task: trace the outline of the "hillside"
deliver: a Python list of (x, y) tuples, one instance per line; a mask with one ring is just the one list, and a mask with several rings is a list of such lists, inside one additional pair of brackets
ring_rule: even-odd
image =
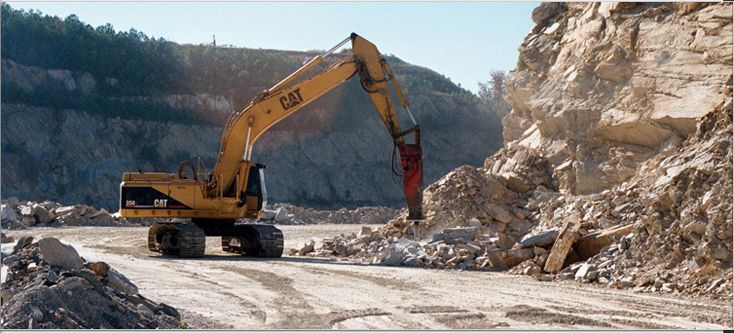
[[(245, 105), (251, 97), (297, 69), (305, 59), (313, 55), (305, 52), (219, 47), (207, 45), (181, 45), (160, 39), (153, 39), (138, 31), (116, 32), (110, 25), (93, 28), (73, 16), (63, 19), (15, 10), (2, 4), (2, 196), (38, 200), (48, 199), (69, 203), (81, 202), (115, 210), (121, 173), (126, 170), (165, 171), (173, 172), (181, 160), (201, 157), (209, 168), (213, 166), (218, 149), (221, 127), (228, 113)], [(271, 201), (331, 208), (365, 205), (402, 205), (402, 194), (390, 171), (391, 142), (365, 94), (357, 82), (348, 82), (274, 127), (262, 137), (255, 147), (254, 160), (267, 164), (268, 190)], [(469, 92), (458, 87), (445, 77), (428, 69), (406, 63), (395, 57), (387, 57), (407, 95), (423, 129), (426, 182), (431, 182), (454, 167), (464, 164), (480, 165), (486, 156), (501, 146), (501, 125), (497, 116)], [(338, 54), (328, 60), (336, 61)]]

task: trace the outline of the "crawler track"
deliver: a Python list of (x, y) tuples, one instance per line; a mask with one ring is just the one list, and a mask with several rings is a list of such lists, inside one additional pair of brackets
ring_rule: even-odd
[(283, 252), (283, 246), (284, 242), (282, 232), (274, 226), (264, 225), (237, 224), (232, 226), (233, 236), (222, 236), (222, 250), (226, 252), (238, 253), (249, 256), (262, 257), (281, 257)]
[(282, 256), (284, 240), (282, 232), (276, 227), (269, 225), (237, 224), (233, 223), (220, 224), (213, 228), (209, 228), (205, 225), (200, 226), (193, 223), (166, 222), (168, 223), (156, 223), (149, 228), (148, 239), (148, 250), (155, 252), (182, 257), (203, 257), (205, 250), (206, 236), (222, 236), (222, 250), (226, 252), (239, 253), (246, 256), (276, 258)]
[(173, 255), (181, 257), (203, 257), (205, 250), (205, 235), (202, 229), (193, 224), (181, 223), (156, 223), (149, 228), (148, 239), (148, 247), (150, 251), (157, 252), (168, 255)]

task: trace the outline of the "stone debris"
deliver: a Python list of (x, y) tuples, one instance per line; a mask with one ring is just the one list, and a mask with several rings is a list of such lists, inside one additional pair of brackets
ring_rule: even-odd
[(634, 231), (634, 224), (629, 224), (627, 225), (622, 225), (613, 227), (588, 234), (579, 239), (573, 246), (574, 252), (578, 255), (580, 260), (585, 260), (601, 252), (604, 247), (613, 244), (614, 240), (627, 235)]
[(57, 202), (46, 201), (38, 203), (30, 201), (20, 202), (15, 198), (11, 198), (3, 200), (0, 206), (1, 224), (3, 229), (25, 229), (31, 227), (87, 226), (119, 226), (148, 225), (153, 223), (152, 219), (128, 219), (122, 218), (115, 214), (111, 214), (104, 208), (98, 210), (92, 206), (84, 205), (63, 206)]
[[(99, 209), (86, 205), (78, 205), (64, 206), (58, 203), (47, 201), (39, 203), (30, 201), (20, 202), (15, 198), (10, 198), (1, 202), (0, 209), (2, 229), (25, 229), (31, 227), (88, 226), (136, 226), (143, 225), (147, 226), (164, 219), (150, 218), (122, 218), (117, 213), (111, 214), (104, 208)], [(318, 210), (311, 208), (304, 208), (287, 204), (276, 204), (269, 209), (265, 209), (259, 222), (271, 224), (293, 225), (312, 224), (383, 224), (395, 217), (398, 210), (386, 207), (361, 207), (351, 210), (344, 208), (336, 211)]]
[[(539, 155), (548, 160), (554, 187), (527, 200), (534, 233), (560, 226), (557, 221), (571, 208), (581, 211), (580, 238), (573, 246), (557, 277), (623, 288), (638, 288), (642, 291), (681, 293), (731, 298), (732, 248), (731, 60), (732, 34), (731, 7), (721, 4), (651, 4), (611, 3), (544, 3), (533, 12), (535, 27), (522, 44), (517, 68), (507, 77), (508, 101), (513, 109), (503, 120), (505, 150), (524, 148), (537, 150)], [(485, 167), (497, 172), (494, 166), (506, 158), (500, 153), (486, 160)], [(692, 38), (673, 41), (665, 36), (687, 34)], [(712, 286), (714, 281), (726, 281)]]
[(23, 246), (3, 258), (2, 274), (3, 278), (0, 296), (2, 304), (2, 329), (78, 329), (82, 328), (105, 329), (172, 329), (184, 327), (177, 310), (167, 305), (153, 302), (138, 293), (137, 287), (121, 274), (102, 262), (89, 263), (80, 258), (74, 248), (60, 242), (54, 238), (44, 238), (34, 243), (24, 243), (32, 237), (22, 237)]
[(315, 248), (314, 249), (315, 243), (314, 239), (313, 241), (312, 239), (310, 242), (306, 244), (300, 249), (299, 249), (297, 253), (302, 256), (307, 254), (310, 253), (314, 252)]
[(287, 225), (326, 224), (385, 224), (397, 214), (398, 210), (386, 207), (360, 207), (352, 210), (344, 208), (335, 211), (327, 210), (318, 210), (311, 208), (305, 208), (281, 203), (264, 210), (263, 216), (259, 219), (265, 223)]

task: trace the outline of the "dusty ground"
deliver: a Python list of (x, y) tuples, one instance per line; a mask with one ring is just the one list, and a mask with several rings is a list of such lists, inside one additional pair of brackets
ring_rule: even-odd
[[(605, 289), (571, 282), (539, 282), (525, 276), (516, 276), (500, 273), (416, 269), (357, 265), (346, 262), (299, 257), (286, 257), (276, 260), (251, 259), (223, 253), (219, 248), (219, 238), (208, 238), (207, 256), (200, 259), (179, 259), (151, 254), (146, 247), (147, 228), (75, 227), (71, 228), (44, 228), (5, 232), (10, 235), (54, 236), (72, 245), (89, 261), (106, 261), (137, 284), (142, 294), (156, 301), (170, 304), (181, 310), (186, 321), (193, 328), (227, 328), (248, 329), (271, 328), (339, 328), (358, 329), (381, 328), (498, 328), (524, 329), (557, 328), (624, 328), (667, 329), (682, 328), (714, 329), (731, 326), (732, 303), (637, 293), (626, 290)], [(288, 247), (298, 247), (310, 238), (359, 231), (360, 225), (311, 225), (307, 226), (282, 226)]]

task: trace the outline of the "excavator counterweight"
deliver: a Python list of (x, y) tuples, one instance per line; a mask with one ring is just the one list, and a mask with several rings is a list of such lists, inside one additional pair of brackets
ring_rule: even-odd
[[(254, 97), (247, 106), (231, 114), (223, 130), (219, 158), (212, 171), (200, 174), (200, 168), (187, 161), (181, 163), (177, 174), (132, 172), (124, 173), (120, 191), (120, 214), (125, 217), (153, 217), (174, 219), (169, 222), (153, 224), (149, 231), (148, 244), (151, 251), (180, 256), (195, 257), (204, 255), (205, 236), (222, 236), (222, 249), (227, 252), (266, 257), (280, 257), (283, 250), (283, 237), (281, 231), (272, 226), (241, 223), (239, 219), (260, 217), (267, 203), (267, 196), (263, 165), (252, 162), (251, 157), (253, 146), (259, 137), (272, 126), (356, 75), (362, 87), (368, 95), (390, 135), (399, 154), (409, 220), (423, 220), (422, 208), (423, 172), (420, 128), (410, 110), (408, 102), (387, 62), (372, 43), (353, 32), (349, 37), (322, 55), (318, 55), (269, 89)], [(314, 69), (348, 41), (352, 41), (352, 53), (329, 67), (308, 77), (303, 76)], [(403, 132), (400, 126), (390, 85), (414, 126)], [(183, 174), (187, 166), (195, 174), (190, 178)], [(413, 135), (412, 144), (405, 138)]]

